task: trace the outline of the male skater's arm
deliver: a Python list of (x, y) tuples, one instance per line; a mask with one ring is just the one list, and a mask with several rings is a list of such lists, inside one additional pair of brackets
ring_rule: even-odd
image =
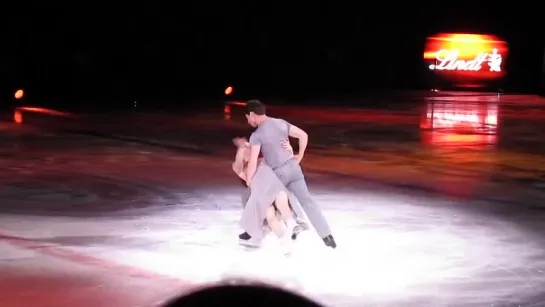
[(290, 125), (289, 130), (289, 136), (298, 139), (299, 148), (299, 152), (298, 153), (295, 157), (298, 162), (302, 162), (301, 161), (304, 156), (308, 143), (308, 135), (306, 132), (299, 128), (293, 125)]
[(249, 143), (250, 141), (250, 155), (248, 164), (246, 170), (246, 180), (247, 186), (250, 186), (252, 180), (257, 168), (257, 164), (259, 155), (261, 148), (261, 143), (258, 136), (253, 133), (250, 138)]

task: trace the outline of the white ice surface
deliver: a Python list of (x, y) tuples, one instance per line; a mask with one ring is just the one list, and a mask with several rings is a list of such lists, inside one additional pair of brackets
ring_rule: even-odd
[[(425, 207), (414, 204), (389, 204), (387, 200), (363, 207), (358, 205), (357, 195), (339, 195), (343, 209), (325, 211), (340, 246), (335, 250), (327, 249), (312, 229), (301, 234), (295, 245), (293, 254), (289, 257), (282, 256), (273, 235), (266, 238), (261, 249), (249, 250), (237, 244), (239, 210), (233, 209), (205, 210), (175, 207), (153, 213), (130, 214), (113, 218), (26, 217), (5, 215), (0, 217), (2, 232), (60, 245), (73, 250), (182, 280), (198, 283), (210, 283), (234, 279), (254, 280), (285, 287), (335, 306), (356, 304), (360, 302), (379, 302), (383, 304), (406, 301), (420, 301), (440, 305), (450, 302), (464, 302), (465, 306), (514, 301), (537, 293), (538, 289), (545, 289), (545, 249), (527, 236), (519, 225), (501, 220), (488, 219), (444, 207)], [(1, 259), (10, 256), (3, 253)]]

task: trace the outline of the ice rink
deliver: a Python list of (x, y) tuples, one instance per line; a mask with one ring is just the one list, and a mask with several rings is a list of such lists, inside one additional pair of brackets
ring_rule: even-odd
[[(336, 250), (327, 249), (312, 229), (301, 234), (290, 257), (282, 256), (275, 237), (267, 237), (261, 249), (250, 250), (238, 245), (241, 185), (229, 167), (235, 151), (229, 144), (234, 135), (247, 135), (251, 132), (235, 114), (229, 121), (216, 114), (182, 117), (165, 132), (113, 127), (98, 134), (61, 131), (58, 126), (0, 123), (0, 266), (0, 306), (12, 307), (79, 306), (157, 306), (175, 296), (204, 285), (239, 280), (269, 283), (298, 292), (326, 306), (545, 306), (545, 159), (542, 154), (545, 104), (526, 98), (533, 111), (524, 111), (513, 97), (500, 102), (478, 101), (478, 107), (465, 95), (451, 115), (433, 116), (425, 108), (399, 111), (339, 112), (338, 117), (330, 112), (306, 110), (306, 115), (291, 121), (310, 131), (311, 145), (303, 163), (311, 191), (330, 223), (339, 246)], [(453, 122), (462, 119), (470, 123), (472, 110), (487, 117), (486, 131), (451, 133)], [(169, 123), (156, 114), (144, 124)], [(431, 110), (435, 114), (453, 106), (448, 103)], [(441, 127), (423, 123), (431, 118), (442, 123)]]

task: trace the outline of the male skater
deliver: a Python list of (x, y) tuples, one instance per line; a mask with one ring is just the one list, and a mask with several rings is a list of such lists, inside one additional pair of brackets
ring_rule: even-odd
[[(312, 199), (308, 190), (303, 172), (299, 164), (303, 157), (308, 143), (308, 136), (306, 132), (282, 119), (273, 118), (266, 115), (266, 109), (264, 104), (257, 100), (250, 100), (247, 104), (246, 117), (249, 125), (257, 128), (252, 134), (249, 141), (251, 146), (249, 162), (246, 171), (247, 184), (249, 186), (256, 171), (259, 154), (261, 152), (266, 162), (273, 170), (280, 180), (298, 199), (308, 218), (326, 245), (336, 249), (336, 243), (332, 235), (328, 224), (321, 210)], [(281, 143), (289, 136), (299, 139), (299, 151), (297, 155), (292, 155), (282, 148)], [(288, 227), (288, 231), (292, 231), (298, 225), (291, 223)]]

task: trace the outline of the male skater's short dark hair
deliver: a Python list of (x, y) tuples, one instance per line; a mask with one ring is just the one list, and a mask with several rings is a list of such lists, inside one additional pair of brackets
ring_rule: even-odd
[(247, 103), (247, 107), (246, 114), (250, 114), (250, 112), (252, 112), (257, 115), (265, 115), (266, 113), (266, 108), (264, 104), (261, 101), (257, 100), (249, 100)]

